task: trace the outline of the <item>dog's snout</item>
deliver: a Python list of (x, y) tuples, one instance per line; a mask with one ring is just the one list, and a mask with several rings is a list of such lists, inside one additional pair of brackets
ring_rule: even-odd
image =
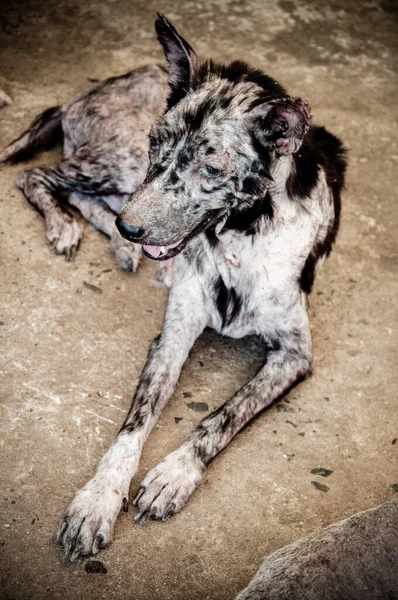
[(122, 236), (130, 241), (136, 241), (143, 237), (145, 231), (143, 227), (139, 226), (133, 226), (129, 225), (122, 221), (120, 217), (117, 217), (116, 221), (116, 225), (118, 229)]

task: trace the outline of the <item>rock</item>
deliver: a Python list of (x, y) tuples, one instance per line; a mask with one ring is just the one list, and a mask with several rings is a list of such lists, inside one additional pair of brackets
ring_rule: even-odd
[(329, 477), (332, 473), (333, 475), (333, 470), (328, 469), (324, 468), (315, 468), (311, 470), (311, 474), (316, 475), (323, 477)]
[(398, 598), (398, 579), (397, 575), (398, 553), (398, 498), (371, 510), (362, 512), (278, 550), (267, 557), (251, 582), (235, 599), (239, 600), (382, 600)]
[(204, 402), (189, 402), (191, 403), (187, 403), (187, 407), (195, 411), (200, 412), (204, 412), (209, 410), (208, 404)]
[(109, 571), (107, 569), (101, 560), (88, 560), (85, 564), (85, 570), (87, 573), (96, 574), (98, 573), (105, 574)]

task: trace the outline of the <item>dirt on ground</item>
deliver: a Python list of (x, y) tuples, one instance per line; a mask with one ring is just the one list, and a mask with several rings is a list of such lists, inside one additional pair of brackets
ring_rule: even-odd
[[(93, 474), (97, 463), (116, 434), (127, 410), (151, 341), (160, 331), (168, 291), (154, 285), (155, 265), (145, 260), (135, 276), (118, 271), (106, 239), (91, 227), (84, 224), (84, 239), (73, 263), (51, 253), (46, 245), (42, 219), (13, 184), (19, 165), (0, 168), (1, 305), (0, 310), (1, 361), (0, 563), (2, 599), (40, 599), (228, 600), (247, 584), (265, 555), (328, 524), (396, 497), (398, 492), (397, 341), (397, 222), (396, 177), (398, 156), (396, 55), (397, 51), (396, 4), (391, 0), (306, 0), (221, 0), (217, 2), (34, 0), (2, 3), (0, 10), (0, 86), (14, 101), (0, 111), (0, 146), (10, 143), (43, 109), (63, 102), (95, 80), (122, 73), (143, 64), (164, 61), (153, 30), (156, 9), (166, 14), (202, 57), (225, 61), (239, 57), (266, 71), (284, 84), (291, 94), (306, 97), (312, 108), (314, 120), (342, 138), (350, 155), (340, 234), (333, 253), (320, 272), (309, 301), (316, 364), (314, 376), (252, 422), (210, 466), (204, 480), (183, 511), (165, 524), (154, 522), (141, 529), (133, 520), (134, 510), (119, 516), (114, 544), (96, 557), (103, 566), (82, 561), (72, 566), (64, 563), (53, 538), (61, 516), (76, 492)], [(220, 405), (256, 372), (265, 354), (256, 339), (231, 341), (206, 332), (195, 346), (174, 395), (145, 446), (139, 473), (132, 483), (132, 496), (146, 472), (180, 444), (204, 414), (187, 405), (204, 401), (210, 410)], [(60, 149), (36, 157), (30, 164), (56, 163)]]

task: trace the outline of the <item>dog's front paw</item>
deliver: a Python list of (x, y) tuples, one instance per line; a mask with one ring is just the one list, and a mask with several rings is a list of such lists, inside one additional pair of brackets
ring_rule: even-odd
[(170, 454), (156, 467), (149, 472), (142, 483), (135, 498), (133, 504), (139, 509), (135, 519), (140, 525), (145, 525), (149, 518), (165, 521), (171, 515), (180, 511), (199, 483), (205, 470), (203, 463), (195, 457), (191, 449), (182, 447)]
[(64, 547), (64, 558), (74, 561), (83, 555), (96, 554), (100, 548), (105, 548), (112, 541), (115, 522), (122, 505), (127, 508), (127, 497), (111, 483), (98, 476), (90, 480), (85, 487), (78, 491), (74, 499), (64, 515), (55, 540)]
[(111, 237), (110, 246), (115, 255), (117, 264), (122, 270), (135, 273), (137, 271), (142, 255), (142, 249), (141, 245), (129, 242), (122, 237), (116, 228)]
[(64, 254), (67, 261), (73, 260), (81, 239), (81, 230), (74, 218), (67, 214), (62, 212), (55, 211), (46, 216), (47, 232), (47, 239), (52, 249), (58, 254)]

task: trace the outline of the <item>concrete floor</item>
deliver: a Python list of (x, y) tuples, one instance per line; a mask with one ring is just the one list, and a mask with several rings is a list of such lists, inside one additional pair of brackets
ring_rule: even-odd
[[(341, 230), (335, 250), (319, 276), (310, 303), (316, 362), (315, 375), (254, 421), (210, 467), (207, 476), (182, 513), (165, 524), (153, 523), (142, 529), (134, 523), (132, 511), (119, 517), (114, 544), (99, 556), (108, 569), (107, 575), (85, 573), (84, 561), (72, 567), (64, 564), (52, 538), (61, 516), (76, 491), (90, 476), (118, 429), (143, 366), (150, 341), (160, 330), (167, 293), (153, 284), (155, 267), (147, 260), (136, 276), (118, 271), (105, 239), (87, 224), (83, 242), (73, 264), (51, 254), (45, 244), (43, 221), (13, 185), (19, 167), (6, 167), (0, 171), (1, 231), (1, 382), (0, 543), (1, 597), (11, 599), (130, 598), (136, 600), (227, 600), (248, 583), (264, 555), (327, 524), (396, 497), (398, 437), (397, 398), (397, 208), (394, 181), (398, 161), (396, 95), (393, 60), (397, 56), (394, 0), (373, 1), (223, 0), (216, 2), (130, 1), (33, 0), (2, 4), (0, 19), (1, 85), (15, 102), (0, 112), (0, 146), (14, 139), (39, 111), (63, 101), (89, 85), (88, 78), (103, 78), (163, 58), (152, 29), (156, 9), (164, 12), (202, 55), (226, 61), (236, 57), (245, 59), (278, 78), (294, 94), (308, 98), (316, 121), (343, 138), (349, 150), (349, 167)], [(192, 399), (216, 408), (244, 383), (261, 363), (262, 350), (255, 340), (228, 341), (207, 332), (195, 347), (175, 393), (145, 448), (139, 474), (132, 484), (132, 494), (146, 472), (180, 444), (203, 415), (186, 407)], [(311, 474), (312, 469), (322, 467), (334, 471), (327, 479)], [(35, 158), (36, 163), (57, 161), (58, 152)], [(103, 293), (94, 293), (84, 282), (100, 287)], [(314, 481), (327, 485), (327, 492), (315, 488)]]

